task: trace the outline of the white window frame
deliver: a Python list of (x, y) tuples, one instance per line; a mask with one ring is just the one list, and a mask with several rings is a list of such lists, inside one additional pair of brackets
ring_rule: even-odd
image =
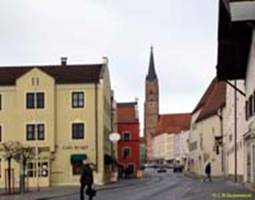
[[(36, 89), (34, 90), (26, 90), (24, 93), (24, 105), (25, 103), (24, 107), (25, 111), (45, 111), (47, 107), (47, 92), (44, 90), (38, 89), (38, 90)], [(30, 93), (35, 93), (33, 94), (40, 93), (44, 93), (44, 108), (36, 108), (38, 107), (32, 108), (27, 108), (27, 94)]]
[[(24, 128), (25, 136), (24, 141), (28, 142), (32, 142), (36, 141), (39, 142), (43, 142), (47, 141), (47, 131), (48, 127), (46, 122), (42, 121), (40, 121), (32, 122), (34, 121), (25, 123)], [(35, 138), (37, 139), (33, 140), (27, 140), (27, 125), (37, 125), (39, 124), (43, 124), (44, 126), (44, 140), (38, 140), (38, 132), (36, 133), (37, 135), (35, 135)]]
[[(81, 89), (74, 89), (76, 90), (71, 90), (70, 94), (69, 103), (71, 109), (73, 110), (86, 109), (87, 105), (85, 104), (87, 104), (86, 91), (87, 90)], [(80, 93), (78, 92), (83, 92), (84, 96), (84, 98), (83, 107), (73, 107), (73, 100), (72, 102), (73, 98), (73, 93), (76, 93), (74, 92)]]
[[(72, 141), (81, 141), (86, 139), (86, 133), (87, 127), (86, 126), (86, 122), (81, 120), (74, 120), (76, 121), (72, 121), (70, 125), (70, 130), (69, 134), (71, 142)], [(81, 122), (84, 126), (84, 137), (81, 139), (73, 139), (72, 134), (73, 134), (72, 131), (72, 125), (75, 124), (81, 124)]]

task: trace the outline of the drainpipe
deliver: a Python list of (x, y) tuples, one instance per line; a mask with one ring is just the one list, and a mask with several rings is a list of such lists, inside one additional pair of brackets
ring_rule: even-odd
[[(234, 148), (235, 164), (235, 168), (234, 181), (237, 182), (237, 90), (234, 90)], [(235, 79), (234, 84), (234, 86), (237, 87), (237, 83)]]
[(96, 168), (96, 172), (98, 172), (98, 86), (96, 82), (95, 85), (95, 148), (96, 164), (95, 162)]

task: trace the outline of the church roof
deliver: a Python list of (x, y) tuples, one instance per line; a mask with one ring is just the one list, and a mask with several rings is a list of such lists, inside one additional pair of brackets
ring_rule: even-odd
[(169, 114), (159, 115), (157, 130), (157, 134), (167, 133), (171, 134), (175, 133), (179, 133), (182, 131), (190, 129), (191, 115), (190, 113), (178, 113), (176, 114)]
[(118, 123), (137, 123), (139, 122), (138, 118), (137, 107), (137, 102), (126, 102), (124, 103), (117, 103), (117, 111)]
[(157, 80), (157, 77), (155, 69), (154, 57), (153, 53), (153, 49), (151, 46), (150, 59), (149, 66), (149, 70), (147, 76), (146, 75), (146, 80)]

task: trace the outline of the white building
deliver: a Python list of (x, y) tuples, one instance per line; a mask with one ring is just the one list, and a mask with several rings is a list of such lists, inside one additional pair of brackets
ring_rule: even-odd
[(183, 145), (187, 139), (187, 135), (186, 131), (189, 130), (190, 126), (191, 115), (186, 113), (182, 114), (176, 114), (160, 115), (158, 123), (157, 131), (157, 135), (154, 136), (152, 141), (153, 145), (153, 156), (154, 160), (163, 160), (168, 162), (172, 162), (174, 159), (184, 157), (188, 147), (184, 145)]
[[(242, 148), (244, 149), (243, 163), (244, 167), (243, 171), (244, 173), (244, 182), (253, 187), (255, 183), (255, 99), (255, 56), (255, 33), (254, 29), (255, 13), (255, 1), (231, 0), (227, 1), (225, 0), (221, 0), (219, 10), (218, 50), (217, 77), (220, 80), (245, 80), (245, 91), (240, 90), (240, 86), (235, 87), (238, 93), (243, 93), (246, 99), (246, 124), (247, 132), (243, 133), (244, 144)], [(237, 181), (238, 175), (238, 168), (234, 167), (235, 175), (235, 181)], [(234, 147), (234, 150), (238, 150), (242, 145), (237, 142), (237, 148)], [(229, 169), (234, 165), (229, 163)], [(240, 157), (239, 153), (236, 157)]]
[(204, 174), (206, 164), (210, 162), (212, 167), (212, 176), (219, 176), (223, 174), (222, 160), (224, 153), (222, 150), (222, 146), (217, 142), (221, 137), (223, 133), (222, 127), (223, 123), (221, 120), (220, 115), (225, 112), (225, 103), (226, 85), (224, 82), (218, 83), (216, 79), (214, 79), (209, 86), (196, 107), (193, 112), (192, 117), (191, 128), (189, 138), (189, 146), (190, 152), (188, 162), (188, 170), (193, 173), (199, 176), (205, 175)]

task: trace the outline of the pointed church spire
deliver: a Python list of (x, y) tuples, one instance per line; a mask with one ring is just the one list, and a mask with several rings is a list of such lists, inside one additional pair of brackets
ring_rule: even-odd
[(151, 46), (150, 59), (149, 65), (149, 69), (148, 73), (146, 77), (146, 80), (156, 80), (157, 78), (157, 76), (155, 70), (154, 61), (153, 50), (153, 46)]

